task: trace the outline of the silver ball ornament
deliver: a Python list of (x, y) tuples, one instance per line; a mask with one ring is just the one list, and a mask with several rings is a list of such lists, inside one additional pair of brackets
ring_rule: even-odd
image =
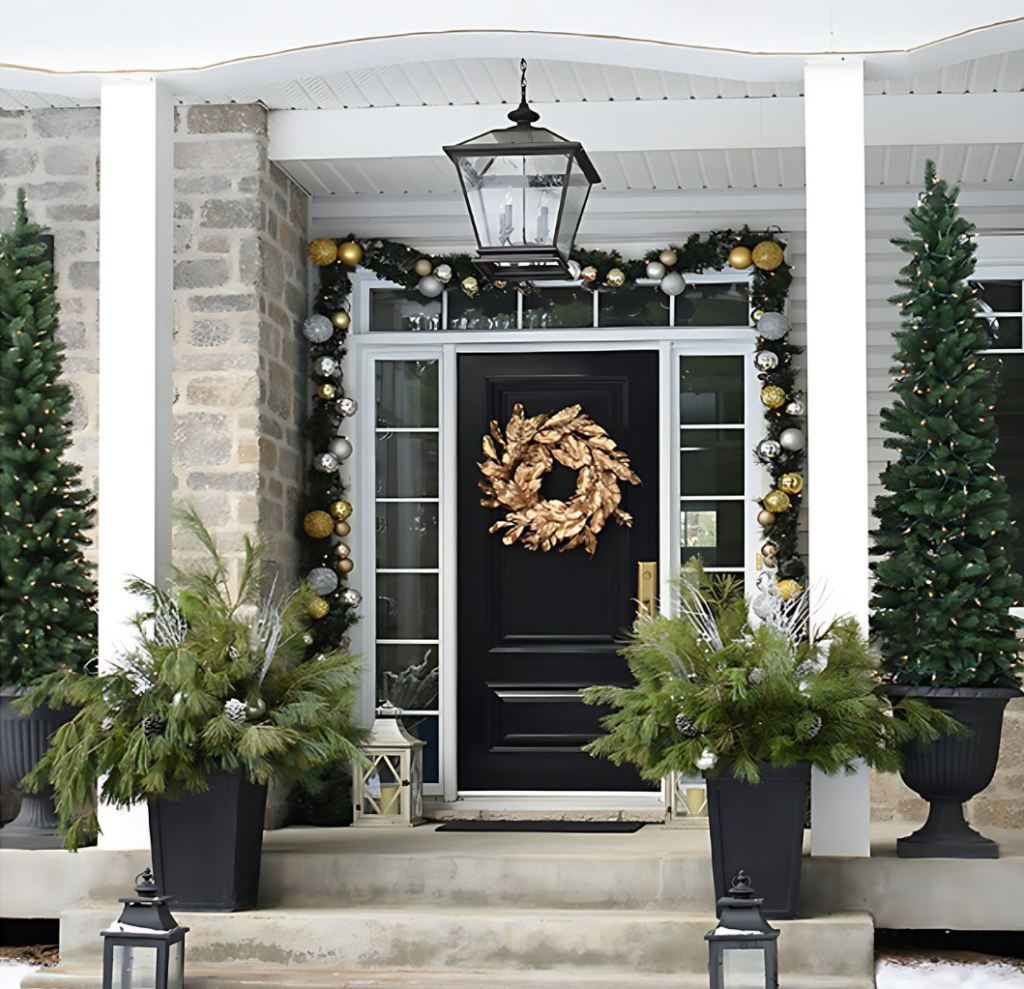
[(331, 339), (334, 333), (334, 327), (329, 318), (319, 314), (314, 314), (305, 320), (303, 326), (303, 333), (307, 340), (314, 343), (323, 343)]
[(444, 284), (448, 283), (451, 279), (453, 274), (452, 269), (449, 264), (443, 263), (434, 268), (433, 276), (439, 281)]
[(311, 570), (307, 576), (307, 582), (313, 591), (320, 596), (325, 596), (334, 592), (338, 587), (339, 579), (335, 571), (327, 567), (318, 567)]
[(758, 443), (756, 450), (758, 456), (762, 459), (775, 459), (782, 451), (782, 446), (779, 441), (767, 438)]
[(802, 450), (805, 446), (806, 442), (805, 436), (802, 430), (790, 427), (782, 431), (779, 438), (781, 444), (784, 449), (791, 452)]
[(654, 280), (660, 280), (665, 277), (667, 270), (664, 264), (657, 260), (648, 263), (645, 273), (647, 278)]
[(661, 280), (659, 287), (664, 294), (671, 296), (677, 296), (683, 293), (686, 287), (686, 281), (680, 273), (672, 271), (666, 274)]
[(313, 364), (313, 372), (318, 377), (325, 378), (334, 377), (339, 374), (341, 369), (338, 361), (333, 357), (325, 355), (316, 359)]
[(328, 447), (329, 452), (340, 462), (348, 459), (353, 454), (353, 448), (352, 444), (348, 438), (344, 436), (337, 436), (329, 442)]
[(442, 294), (444, 287), (443, 283), (436, 277), (432, 274), (428, 274), (420, 279), (417, 286), (419, 292), (423, 295), (429, 298), (434, 298)]
[(794, 399), (787, 404), (785, 408), (786, 413), (793, 416), (803, 416), (805, 412), (805, 407), (803, 402), (798, 399)]
[(769, 371), (775, 369), (779, 363), (778, 355), (771, 351), (758, 351), (755, 355), (754, 362), (756, 367), (762, 371)]
[(316, 470), (323, 473), (330, 473), (338, 469), (339, 462), (336, 456), (330, 452), (325, 452), (315, 455), (313, 465)]
[(362, 601), (362, 596), (359, 591), (354, 588), (346, 588), (342, 593), (341, 597), (343, 602), (350, 607), (358, 607)]
[(246, 705), (246, 720), (252, 721), (260, 718), (264, 716), (267, 710), (265, 702), (262, 697), (257, 697), (255, 701)]
[(790, 322), (784, 314), (775, 312), (767, 312), (757, 321), (756, 330), (759, 335), (768, 340), (779, 340), (786, 336), (791, 328)]
[(574, 260), (570, 259), (566, 262), (569, 273), (570, 280), (577, 280), (580, 278), (581, 266)]
[(355, 415), (358, 410), (358, 404), (356, 400), (351, 398), (345, 397), (336, 402), (335, 407), (338, 414), (344, 417), (350, 417)]

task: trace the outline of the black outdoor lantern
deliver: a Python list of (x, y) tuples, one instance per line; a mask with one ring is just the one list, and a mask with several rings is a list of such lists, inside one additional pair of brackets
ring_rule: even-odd
[(780, 932), (768, 924), (761, 912), (762, 899), (756, 897), (750, 878), (741, 870), (734, 879), (728, 895), (719, 899), (720, 917), (717, 928), (704, 935), (709, 944), (709, 969), (711, 989), (778, 989), (777, 940)]
[(581, 144), (567, 140), (549, 130), (534, 126), (540, 117), (526, 102), (526, 61), (521, 60), (521, 104), (508, 115), (514, 126), (493, 130), (465, 142), (442, 148), (457, 167), (480, 251), (474, 263), (491, 279), (519, 281), (570, 278), (569, 256), (592, 185), (601, 179)]
[(124, 905), (121, 915), (102, 935), (104, 939), (103, 968), (103, 989), (184, 989), (184, 938), (189, 929), (178, 925), (167, 906), (171, 897), (159, 895), (151, 870), (147, 869), (136, 878), (135, 896), (118, 898)]

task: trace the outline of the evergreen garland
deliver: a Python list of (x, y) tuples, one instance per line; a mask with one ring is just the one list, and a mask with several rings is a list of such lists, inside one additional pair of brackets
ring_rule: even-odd
[(973, 225), (958, 214), (958, 189), (949, 189), (929, 160), (926, 166), (924, 191), (904, 219), (912, 236), (893, 240), (909, 257), (896, 283), (906, 290), (891, 299), (902, 311), (902, 329), (894, 335), (899, 347), (890, 388), (897, 398), (880, 414), (887, 447), (900, 455), (880, 476), (887, 493), (876, 499), (875, 561), (872, 628), (883, 650), (885, 675), (897, 684), (945, 687), (1017, 687), (1021, 645), (1016, 636), (1024, 625), (1008, 610), (1022, 599), (1022, 577), (1012, 571), (1009, 546), (1017, 536), (1005, 481), (993, 465), (999, 435), (993, 411), (998, 391), (999, 360), (980, 352), (994, 347), (994, 326), (978, 316), (979, 306), (968, 280), (974, 271)]
[(19, 190), (14, 230), (0, 236), (0, 502), (0, 558), (4, 562), (0, 590), (0, 684), (25, 687), (56, 668), (82, 669), (94, 656), (96, 629), (96, 588), (83, 548), (92, 542), (84, 532), (92, 525), (94, 496), (80, 484), (80, 467), (68, 461), (72, 393), (62, 380), (64, 347), (56, 336), (58, 322), (51, 263), (45, 259), (44, 228), (28, 221), (24, 190)]

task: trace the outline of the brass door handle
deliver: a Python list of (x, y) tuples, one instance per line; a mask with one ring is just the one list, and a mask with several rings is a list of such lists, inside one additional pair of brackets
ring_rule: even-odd
[(651, 561), (642, 561), (637, 563), (637, 612), (638, 616), (655, 614), (657, 610), (657, 562)]

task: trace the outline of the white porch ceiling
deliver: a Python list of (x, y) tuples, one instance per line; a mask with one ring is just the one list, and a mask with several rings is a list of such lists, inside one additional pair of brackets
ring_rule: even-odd
[[(337, 109), (397, 106), (499, 104), (514, 99), (518, 91), (519, 70), (517, 60), (495, 58), (406, 63), (292, 80), (265, 86), (229, 91), (204, 98), (186, 97), (179, 103), (262, 103), (271, 109)], [(565, 61), (532, 60), (529, 67), (530, 101), (540, 104), (555, 102), (762, 98), (802, 96), (802, 82), (748, 82), (661, 71)], [(898, 79), (867, 79), (866, 92), (870, 95), (1013, 92), (1024, 91), (1024, 51), (1015, 51), (966, 61), (935, 71)], [(21, 90), (0, 89), (0, 109), (8, 110), (97, 105), (97, 101)]]
[[(653, 191), (802, 188), (805, 183), (803, 148), (596, 153), (592, 156), (602, 179), (599, 189), (614, 192), (633, 190)], [(427, 157), (319, 160), (278, 162), (315, 197), (458, 195), (456, 172), (447, 157)], [(1024, 144), (1020, 143), (927, 146), (875, 147), (867, 148), (866, 173), (868, 186), (919, 186), (926, 158), (933, 158), (945, 179), (968, 186), (1024, 181)]]

